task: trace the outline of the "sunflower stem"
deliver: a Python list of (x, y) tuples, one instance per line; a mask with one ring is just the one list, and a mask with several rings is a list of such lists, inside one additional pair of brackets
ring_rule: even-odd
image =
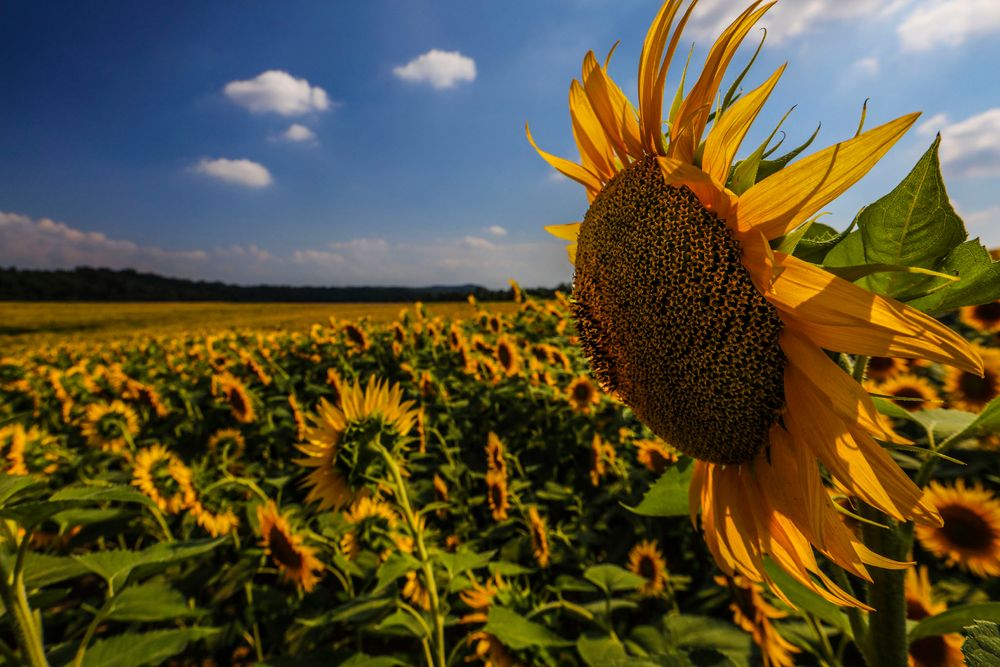
[[(8, 573), (2, 562), (0, 562), (0, 598), (10, 614), (9, 622), (12, 626), (22, 653), (21, 660), (24, 664), (34, 667), (49, 667), (45, 656), (40, 617), (33, 612), (28, 601), (24, 583), (23, 571), (18, 567)], [(21, 538), (24, 544), (28, 542), (28, 535)]]
[(444, 621), (432, 566), (423, 538), (423, 533), (409, 500), (407, 490), (400, 469), (393, 456), (377, 439), (371, 444), (384, 460), (392, 477), (396, 498), (409, 528), (413, 536), (430, 600), (431, 611), (435, 628), (436, 667), (447, 667), (447, 661), (444, 630)]
[[(858, 607), (849, 606), (846, 610), (854, 638), (854, 642), (868, 667), (877, 667), (867, 639), (868, 631), (868, 624)], [(839, 567), (834, 567), (832, 570), (835, 581), (841, 588), (851, 596), (855, 595), (853, 587), (846, 571)]]
[[(869, 615), (869, 631), (864, 640), (868, 651), (861, 651), (871, 658), (878, 667), (908, 667), (908, 643), (906, 629), (905, 570), (894, 570), (872, 567), (871, 574), (873, 581), (869, 588), (868, 603), (876, 610)], [(906, 526), (899, 524), (890, 517), (882, 515), (879, 511), (867, 505), (862, 505), (862, 512), (868, 517), (889, 524), (888, 530), (866, 524), (862, 525), (865, 546), (878, 553), (898, 561), (907, 560), (908, 544)]]

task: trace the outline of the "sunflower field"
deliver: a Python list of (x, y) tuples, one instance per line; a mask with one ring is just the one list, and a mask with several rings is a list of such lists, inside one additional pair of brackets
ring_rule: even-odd
[[(226, 331), (217, 334), (49, 344), (0, 359), (0, 518), (4, 618), (2, 656), (6, 664), (95, 665), (210, 664), (437, 665), (633, 665), (852, 664), (853, 617), (773, 568), (786, 602), (749, 580), (721, 576), (687, 514), (691, 462), (651, 434), (624, 405), (593, 382), (578, 347), (567, 298), (539, 302), (516, 291), (516, 310), (506, 316), (472, 301), (465, 317), (443, 320), (416, 303), (390, 324), (332, 320), (299, 332)], [(940, 442), (936, 480), (927, 491), (945, 519), (944, 527), (917, 531), (916, 569), (906, 584), (914, 648), (936, 654), (959, 651), (962, 627), (996, 614), (1000, 565), (1000, 499), (995, 498), (997, 435), (978, 436), (983, 418), (997, 415), (999, 303), (964, 310), (955, 326), (980, 345), (989, 364), (987, 380), (894, 359), (872, 359), (868, 383), (902, 430), (919, 440)], [(924, 452), (897, 455), (903, 467), (925, 470)], [(845, 513), (862, 521), (850, 495), (832, 492)]]

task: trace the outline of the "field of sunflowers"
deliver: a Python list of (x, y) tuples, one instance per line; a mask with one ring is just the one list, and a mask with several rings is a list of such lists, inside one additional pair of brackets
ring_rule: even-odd
[[(49, 342), (0, 358), (0, 561), (4, 615), (1, 645), (5, 664), (96, 665), (418, 665), (629, 665), (860, 664), (851, 640), (861, 612), (833, 606), (774, 567), (783, 600), (756, 583), (721, 576), (687, 514), (690, 461), (653, 436), (620, 401), (598, 388), (578, 348), (568, 298), (537, 302), (515, 290), (515, 303), (498, 310), (473, 302), (447, 320), (415, 303), (388, 323), (331, 318), (302, 331), (221, 330), (213, 335), (141, 336), (117, 340)], [(919, 443), (937, 442), (936, 473), (926, 493), (945, 519), (943, 528), (919, 528), (906, 591), (914, 664), (961, 664), (962, 628), (997, 615), (1000, 533), (998, 439), (976, 427), (998, 416), (1000, 303), (964, 309), (949, 323), (980, 347), (988, 377), (892, 359), (872, 359), (866, 384), (899, 428)], [(894, 454), (905, 470), (926, 470), (927, 450)], [(830, 495), (859, 526), (856, 500), (834, 487)]]

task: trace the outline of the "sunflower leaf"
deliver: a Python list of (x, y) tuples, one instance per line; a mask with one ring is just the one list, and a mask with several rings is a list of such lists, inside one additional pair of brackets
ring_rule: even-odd
[(126, 633), (95, 642), (86, 652), (82, 664), (86, 667), (139, 667), (143, 665), (162, 664), (166, 659), (184, 651), (189, 642), (212, 636), (220, 631), (216, 628), (195, 627), (189, 628), (162, 630), (143, 633)]
[(647, 582), (646, 578), (616, 565), (604, 563), (587, 568), (583, 574), (584, 578), (591, 582), (605, 593), (610, 594), (615, 591), (636, 590)]
[(623, 504), (626, 509), (636, 514), (647, 516), (663, 517), (684, 516), (689, 515), (688, 490), (693, 472), (693, 460), (686, 457), (681, 459), (678, 463), (667, 470), (645, 494), (639, 505), (633, 508)]
[(948, 435), (948, 441), (957, 442), (964, 439), (979, 437), (994, 433), (1000, 432), (1000, 396), (991, 401), (976, 415), (961, 428)]
[(773, 582), (798, 608), (835, 627), (849, 637), (853, 637), (849, 619), (842, 609), (827, 601), (798, 582), (775, 562), (767, 558), (764, 565), (766, 573)]
[(965, 629), (966, 637), (961, 649), (968, 667), (988, 667), (1000, 663), (1000, 628), (997, 623), (986, 621), (979, 621)]
[(915, 625), (908, 633), (908, 641), (912, 643), (924, 638), (963, 631), (962, 629), (979, 621), (1000, 622), (1000, 602), (988, 602), (963, 605), (951, 608), (938, 614), (923, 619)]
[(482, 628), (484, 632), (492, 634), (504, 645), (514, 650), (518, 650), (534, 647), (569, 646), (573, 643), (560, 637), (544, 626), (530, 621), (510, 610), (496, 605), (491, 605), (486, 625)]

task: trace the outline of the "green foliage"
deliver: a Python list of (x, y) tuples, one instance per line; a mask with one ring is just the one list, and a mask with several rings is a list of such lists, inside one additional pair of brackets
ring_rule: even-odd
[(504, 607), (491, 607), (486, 624), (483, 629), (497, 638), (506, 646), (514, 650), (538, 647), (556, 647), (573, 645), (572, 643), (558, 636), (543, 625), (533, 622)]
[(996, 622), (980, 621), (969, 627), (965, 628), (965, 640), (962, 646), (962, 652), (968, 667), (993, 667), (1000, 663), (1000, 627)]
[(182, 652), (190, 642), (210, 637), (219, 631), (214, 628), (185, 628), (136, 633), (125, 633), (112, 638), (98, 641), (87, 651), (82, 663), (83, 667), (138, 667), (160, 664), (165, 660)]
[(979, 621), (1000, 622), (1000, 602), (969, 604), (953, 607), (947, 610), (921, 620), (909, 630), (908, 639), (911, 643), (927, 637), (936, 636), (960, 631), (965, 627), (973, 624)]
[(669, 468), (645, 494), (640, 504), (634, 508), (625, 507), (639, 515), (658, 517), (666, 517), (687, 516), (689, 512), (688, 490), (693, 472), (694, 460), (686, 457), (679, 461), (677, 465)]

